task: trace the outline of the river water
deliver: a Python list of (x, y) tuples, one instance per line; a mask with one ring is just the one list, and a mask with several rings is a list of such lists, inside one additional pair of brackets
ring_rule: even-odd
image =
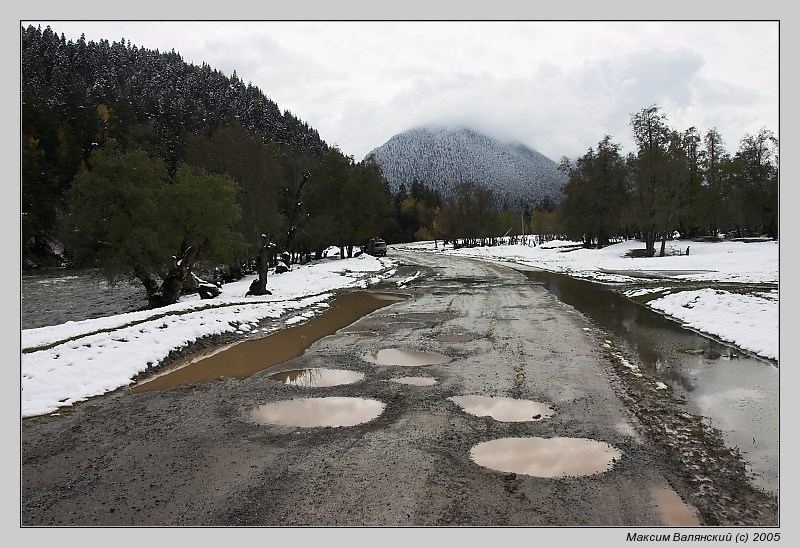
[(76, 321), (109, 316), (145, 309), (148, 305), (144, 287), (122, 282), (112, 288), (97, 276), (97, 272), (92, 270), (54, 270), (21, 274), (20, 315), (21, 330), (62, 324), (69, 321)]
[[(631, 301), (609, 287), (550, 272), (530, 271), (525, 274), (535, 283), (540, 283), (556, 297), (583, 313), (600, 328), (616, 338), (631, 356), (636, 358), (642, 370), (659, 378), (687, 401), (687, 411), (705, 417), (722, 432), (729, 447), (738, 447), (747, 462), (755, 484), (763, 490), (777, 494), (779, 485), (779, 377), (777, 364), (740, 352), (712, 339), (681, 327), (678, 323)], [(55, 271), (21, 275), (21, 328), (26, 329), (124, 313), (144, 309), (147, 304), (143, 287), (123, 283), (113, 288), (96, 278), (93, 271)], [(714, 361), (694, 351), (716, 349), (722, 356)], [(732, 349), (738, 357), (728, 357)]]

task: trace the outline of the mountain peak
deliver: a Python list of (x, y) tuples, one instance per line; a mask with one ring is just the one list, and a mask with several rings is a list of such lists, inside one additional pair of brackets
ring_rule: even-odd
[(380, 166), (393, 192), (403, 184), (408, 188), (415, 179), (436, 190), (446, 197), (459, 182), (472, 181), (492, 190), (501, 201), (511, 208), (539, 205), (547, 199), (554, 205), (561, 201), (561, 188), (565, 182), (564, 176), (558, 170), (558, 164), (540, 153), (520, 143), (504, 143), (468, 127), (448, 126), (428, 126), (414, 128), (395, 135), (386, 142), (369, 153)]

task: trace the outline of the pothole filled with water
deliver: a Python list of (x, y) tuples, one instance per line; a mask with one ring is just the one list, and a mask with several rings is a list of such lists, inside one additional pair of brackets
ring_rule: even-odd
[(399, 377), (390, 379), (390, 381), (402, 384), (410, 385), (415, 386), (430, 386), (435, 384), (438, 382), (435, 378), (427, 377)]
[(473, 336), (468, 334), (444, 334), (437, 337), (437, 341), (448, 343), (459, 343), (468, 342), (473, 340)]
[(586, 476), (608, 471), (621, 456), (621, 452), (609, 444), (590, 439), (561, 437), (551, 438), (529, 437), (527, 438), (502, 438), (481, 443), (474, 446), (470, 453), (470, 457), (476, 464), (502, 472), (522, 474), (530, 476), (552, 478)]
[(695, 509), (683, 502), (676, 492), (668, 488), (663, 489), (657, 489), (654, 493), (654, 497), (664, 525), (669, 526), (697, 526), (701, 525)]
[(324, 397), (320, 398), (306, 398), (280, 401), (260, 406), (251, 410), (250, 415), (257, 423), (304, 427), (340, 427), (353, 426), (367, 422), (376, 418), (383, 412), (386, 404), (377, 400), (363, 398), (345, 397)]
[(527, 400), (522, 400), (505, 397), (492, 397), (476, 395), (467, 395), (465, 396), (455, 396), (448, 398), (462, 408), (466, 412), (480, 417), (489, 416), (498, 421), (507, 422), (537, 421), (552, 416), (555, 412), (551, 406), (543, 403)]
[(262, 338), (247, 340), (213, 351), (209, 351), (177, 361), (164, 374), (144, 380), (132, 388), (133, 392), (165, 389), (184, 384), (194, 384), (212, 381), (222, 376), (230, 378), (243, 378), (303, 354), (307, 348), (320, 339), (335, 332), (368, 314), (402, 299), (395, 295), (364, 292), (352, 292), (337, 297), (325, 311), (303, 323), (297, 324)]
[(364, 374), (354, 371), (337, 369), (319, 368), (309, 368), (280, 372), (269, 376), (269, 378), (283, 383), (287, 385), (306, 387), (327, 387), (354, 383), (364, 379)]
[(369, 362), (378, 365), (389, 365), (413, 367), (431, 365), (441, 364), (449, 362), (451, 358), (438, 353), (392, 348), (371, 352), (365, 355), (364, 359)]

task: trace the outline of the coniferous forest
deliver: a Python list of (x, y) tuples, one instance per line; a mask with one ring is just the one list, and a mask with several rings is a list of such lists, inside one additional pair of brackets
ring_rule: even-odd
[(778, 141), (769, 129), (745, 138), (732, 154), (716, 131), (673, 130), (659, 107), (650, 106), (630, 116), (637, 152), (625, 155), (609, 135), (578, 160), (561, 159), (561, 170), (567, 179), (560, 204), (547, 200), (523, 211), (505, 209), (491, 189), (465, 180), (449, 196), (442, 196), (430, 181), (418, 181), (393, 193), (375, 160), (358, 161), (329, 145), (309, 125), (288, 111), (283, 111), (258, 88), (206, 65), (185, 64), (179, 53), (143, 49), (124, 41), (68, 41), (51, 29), (21, 26), (21, 259), (23, 269), (47, 266), (55, 248), (71, 267), (96, 268), (110, 281), (137, 280), (145, 286), (152, 307), (174, 302), (182, 287), (197, 281), (196, 271), (234, 280), (273, 264), (285, 252), (293, 262), (314, 260), (330, 247), (338, 247), (344, 257), (367, 238), (381, 235), (388, 243), (434, 239), (452, 240), (462, 245), (487, 245), (503, 234), (556, 234), (600, 247), (619, 237), (642, 238), (649, 256), (657, 254), (656, 245), (677, 231), (687, 237), (717, 236), (721, 233), (778, 237)]
[(331, 246), (347, 247), (392, 229), (391, 195), (375, 163), (359, 163), (324, 142), (315, 130), (288, 111), (282, 112), (261, 90), (240, 80), (236, 73), (227, 76), (205, 64), (198, 66), (185, 63), (177, 52), (150, 51), (124, 42), (67, 41), (50, 29), (21, 28), (21, 246), (23, 267), (43, 264), (57, 241), (71, 266), (99, 268), (109, 281), (138, 280), (148, 289), (151, 305), (165, 304), (165, 285), (171, 273), (183, 280), (188, 259), (207, 273), (224, 265), (224, 277), (239, 278), (264, 251), (272, 264), (279, 253), (288, 252), (293, 260), (306, 260)]
[(588, 246), (602, 246), (619, 237), (642, 239), (645, 244), (645, 256), (663, 255), (665, 242), (676, 233), (683, 238), (717, 238), (721, 236), (744, 237), (765, 236), (777, 239), (779, 230), (779, 167), (778, 140), (770, 130), (764, 128), (755, 135), (746, 135), (733, 154), (726, 149), (722, 136), (713, 128), (702, 134), (695, 126), (679, 132), (670, 127), (665, 113), (657, 106), (651, 106), (631, 115), (630, 122), (636, 147), (636, 152), (623, 155), (619, 144), (607, 135), (575, 162), (563, 157), (560, 168), (569, 179), (564, 188), (565, 198), (557, 212), (557, 219), (547, 219), (569, 238), (584, 242)]

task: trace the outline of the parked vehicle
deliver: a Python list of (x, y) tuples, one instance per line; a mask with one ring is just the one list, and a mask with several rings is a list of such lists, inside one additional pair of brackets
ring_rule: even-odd
[(365, 244), (361, 246), (362, 252), (375, 256), (386, 256), (387, 252), (387, 247), (386, 243), (383, 239), (377, 238), (373, 238), (368, 240)]

